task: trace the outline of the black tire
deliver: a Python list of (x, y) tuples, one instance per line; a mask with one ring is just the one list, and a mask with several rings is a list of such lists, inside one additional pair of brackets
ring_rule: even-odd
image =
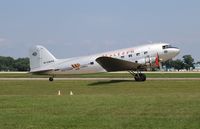
[(142, 81), (146, 81), (146, 75), (144, 74), (140, 74), (140, 80)]
[(134, 77), (135, 81), (140, 81), (140, 78), (139, 74), (136, 74)]
[(49, 77), (49, 81), (52, 82), (54, 80), (53, 77)]
[(146, 81), (146, 75), (141, 73), (140, 74), (136, 74), (134, 78), (135, 78), (135, 81)]

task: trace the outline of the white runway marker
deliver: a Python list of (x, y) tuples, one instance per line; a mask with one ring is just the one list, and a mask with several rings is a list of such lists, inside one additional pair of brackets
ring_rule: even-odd
[(58, 92), (58, 96), (62, 95), (61, 94), (60, 89)]
[(74, 92), (70, 91), (70, 95), (73, 95), (73, 93)]

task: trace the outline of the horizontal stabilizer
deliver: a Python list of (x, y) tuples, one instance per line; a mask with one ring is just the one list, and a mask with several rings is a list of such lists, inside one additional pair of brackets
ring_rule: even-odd
[(54, 69), (35, 69), (31, 71), (30, 72), (30, 73), (37, 74), (43, 74), (48, 73), (54, 71)]

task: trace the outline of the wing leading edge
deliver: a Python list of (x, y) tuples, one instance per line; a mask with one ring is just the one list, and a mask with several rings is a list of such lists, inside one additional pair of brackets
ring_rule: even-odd
[(100, 57), (96, 59), (96, 62), (100, 64), (107, 72), (123, 71), (135, 71), (139, 70), (144, 69), (144, 65), (138, 63), (130, 62), (132, 61), (127, 61), (123, 60), (110, 57)]

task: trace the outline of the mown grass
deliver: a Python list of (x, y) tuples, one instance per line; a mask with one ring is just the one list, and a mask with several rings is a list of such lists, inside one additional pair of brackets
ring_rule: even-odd
[[(132, 78), (132, 75), (128, 73), (95, 73), (93, 74), (77, 74), (61, 75), (57, 75), (54, 77), (63, 78), (95, 78), (122, 78), (120, 77), (127, 78)], [(153, 73), (145, 73), (148, 78), (200, 78), (200, 72), (194, 73), (164, 73), (160, 72), (162, 73), (157, 73), (151, 72)], [(50, 76), (48, 75), (35, 75), (28, 73), (0, 73), (0, 78), (47, 78)]]
[[(51, 83), (47, 81), (0, 81), (0, 128), (5, 129), (83, 129), (162, 129), (167, 129), (171, 128), (176, 129), (196, 129), (200, 128), (200, 81), (148, 81), (144, 82), (126, 81), (55, 81)], [(61, 92), (61, 96), (56, 95), (59, 89)], [(74, 95), (72, 96), (69, 95), (70, 91), (73, 91)]]

